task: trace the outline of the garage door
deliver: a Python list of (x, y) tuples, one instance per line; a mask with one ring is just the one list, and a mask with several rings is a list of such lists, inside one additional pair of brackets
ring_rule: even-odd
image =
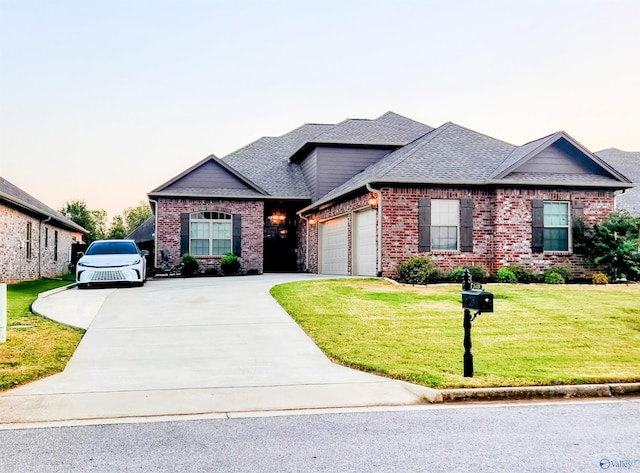
[(348, 275), (348, 216), (338, 218), (329, 220), (320, 224), (320, 274)]
[(376, 276), (376, 213), (371, 210), (365, 210), (354, 214), (354, 239), (353, 237), (354, 248), (353, 252), (354, 258), (354, 274), (362, 276)]

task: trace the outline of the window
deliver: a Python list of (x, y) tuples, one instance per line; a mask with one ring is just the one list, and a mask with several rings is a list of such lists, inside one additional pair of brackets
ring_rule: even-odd
[(433, 199), (431, 202), (431, 251), (445, 250), (449, 250), (453, 251), (458, 250), (459, 228), (460, 212), (458, 200), (445, 200)]
[(58, 261), (58, 230), (54, 231), (54, 261)]
[(30, 259), (32, 254), (32, 223), (28, 221), (27, 225), (26, 244), (26, 255), (27, 259)]
[(195, 256), (222, 256), (232, 251), (232, 235), (233, 231), (232, 218), (231, 214), (216, 212), (197, 212), (190, 215), (189, 249), (189, 253)]
[(569, 213), (569, 202), (545, 202), (543, 218), (544, 227), (543, 234), (543, 250), (551, 252), (554, 251), (569, 251), (569, 226), (570, 222)]

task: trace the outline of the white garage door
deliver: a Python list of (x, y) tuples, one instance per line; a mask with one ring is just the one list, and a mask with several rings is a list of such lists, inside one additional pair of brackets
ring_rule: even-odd
[(353, 252), (354, 258), (354, 274), (362, 276), (376, 276), (376, 213), (369, 209), (354, 214), (354, 236), (353, 240), (354, 248)]
[(348, 217), (346, 216), (326, 221), (320, 224), (320, 274), (348, 275)]

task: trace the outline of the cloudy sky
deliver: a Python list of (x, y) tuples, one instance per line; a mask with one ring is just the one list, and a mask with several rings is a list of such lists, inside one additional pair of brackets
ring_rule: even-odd
[(106, 209), (111, 217), (145, 199), (147, 193), (210, 154), (222, 157), (261, 136), (279, 136), (304, 123), (335, 123), (347, 118), (375, 118), (390, 110), (435, 127), (450, 121), (514, 144), (521, 144), (563, 129), (593, 152), (609, 147), (640, 151), (640, 0), (529, 0), (441, 1), (421, 0), (250, 0), (0, 0), (0, 175), (53, 208), (59, 209), (69, 200), (84, 199), (92, 209)]

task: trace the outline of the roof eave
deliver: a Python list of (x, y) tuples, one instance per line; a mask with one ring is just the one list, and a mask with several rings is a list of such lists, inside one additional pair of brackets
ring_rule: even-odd
[(82, 233), (89, 233), (89, 231), (72, 221), (71, 220), (65, 221), (56, 216), (49, 213), (45, 212), (37, 207), (30, 204), (5, 193), (0, 191), (0, 199), (8, 202), (15, 206), (19, 207), (31, 212), (42, 216), (50, 219), (59, 225), (70, 230)]

